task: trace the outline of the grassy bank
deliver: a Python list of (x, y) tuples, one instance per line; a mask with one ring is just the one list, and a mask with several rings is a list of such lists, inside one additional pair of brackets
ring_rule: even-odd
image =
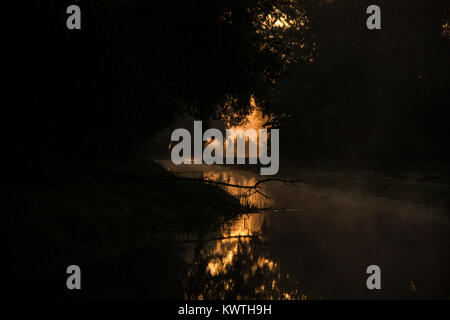
[(327, 169), (296, 166), (280, 168), (280, 175), (301, 180), (305, 182), (319, 187), (330, 188), (348, 192), (353, 192), (395, 200), (410, 202), (411, 203), (437, 209), (448, 215), (450, 211), (450, 181), (445, 175), (439, 174), (425, 174), (406, 172), (385, 173), (372, 171)]
[[(432, 170), (425, 168), (414, 168), (402, 169), (394, 168), (390, 170), (372, 170), (342, 169), (332, 166), (319, 164), (315, 165), (299, 163), (291, 160), (284, 160), (277, 173), (277, 177), (289, 180), (296, 180), (319, 187), (373, 196), (393, 200), (403, 201), (437, 210), (450, 217), (450, 167), (443, 165)], [(233, 168), (244, 169), (259, 174), (260, 165), (228, 165)], [(261, 179), (268, 178), (262, 176)]]
[(56, 181), (35, 184), (31, 186), (4, 186), (2, 192), (4, 196), (2, 233), (7, 235), (9, 245), (5, 261), (11, 275), (39, 275), (52, 269), (71, 264), (78, 261), (94, 261), (137, 246), (144, 242), (167, 237), (178, 232), (204, 232), (225, 219), (231, 218), (243, 209), (238, 201), (220, 188), (193, 181), (179, 181), (154, 162), (122, 165), (103, 165), (73, 174), (68, 174), (63, 178)]

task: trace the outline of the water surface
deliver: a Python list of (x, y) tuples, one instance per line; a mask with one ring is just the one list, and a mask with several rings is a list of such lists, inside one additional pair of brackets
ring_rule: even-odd
[[(183, 248), (183, 259), (189, 265), (182, 278), (184, 298), (207, 299), (215, 298), (272, 299), (408, 298), (450, 298), (449, 274), (449, 236), (450, 226), (449, 219), (437, 213), (407, 203), (317, 188), (306, 184), (288, 185), (276, 181), (264, 184), (263, 191), (270, 199), (257, 194), (251, 195), (249, 202), (261, 208), (274, 208), (255, 213), (242, 215), (200, 239), (194, 235), (180, 235), (177, 240)], [(233, 184), (250, 185), (264, 178), (253, 172), (222, 166), (197, 166), (189, 165), (175, 166), (164, 160), (161, 165), (178, 174), (204, 177)], [(374, 264), (380, 266), (382, 290), (369, 291), (366, 286), (366, 267)], [(242, 189), (225, 187), (231, 194), (243, 193)]]

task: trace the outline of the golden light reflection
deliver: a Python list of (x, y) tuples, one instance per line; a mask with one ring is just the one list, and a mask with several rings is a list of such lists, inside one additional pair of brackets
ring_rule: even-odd
[[(199, 165), (194, 166), (185, 164), (175, 165), (169, 160), (162, 160), (157, 162), (170, 172), (174, 172), (177, 175), (196, 178), (201, 178), (207, 180), (222, 182), (233, 185), (248, 186), (254, 186), (258, 180), (256, 176), (251, 172), (223, 166)], [(249, 208), (260, 209), (272, 209), (276, 207), (267, 184), (259, 186), (259, 191), (266, 196), (264, 196), (249, 189), (245, 189), (222, 185), (220, 187), (240, 200), (241, 204)]]
[[(258, 209), (273, 208), (274, 204), (269, 190), (263, 185), (260, 188), (260, 192), (266, 196), (259, 194), (251, 190), (233, 187), (234, 186), (220, 186), (226, 191), (240, 200), (242, 205)], [(248, 186), (252, 186), (256, 184), (258, 180), (254, 175), (242, 173), (243, 174), (237, 175), (233, 174), (226, 169), (216, 168), (204, 171), (203, 178), (210, 180), (224, 182), (233, 185)]]
[(263, 299), (283, 299), (287, 300), (298, 299), (306, 299), (307, 297), (301, 290), (300, 282), (289, 274), (283, 273), (279, 264), (265, 252), (261, 250), (264, 246), (264, 240), (261, 235), (265, 222), (264, 214), (247, 214), (229, 224), (220, 234), (223, 239), (208, 244), (196, 249), (198, 253), (194, 260), (188, 273), (188, 277), (185, 284), (185, 299), (248, 299), (252, 298)]
[[(183, 283), (186, 299), (276, 299), (295, 300), (308, 298), (299, 279), (299, 274), (293, 274), (283, 268), (268, 248), (264, 234), (270, 224), (270, 216), (262, 213), (242, 214), (234, 220), (225, 223), (219, 230), (203, 236), (201, 241), (189, 242), (185, 258), (189, 265)], [(175, 166), (169, 161), (159, 161), (170, 171), (175, 171), (178, 175), (184, 171), (186, 175), (201, 176), (207, 179), (242, 185), (254, 185), (256, 178), (251, 172), (241, 171), (237, 175), (233, 168), (218, 166), (199, 165), (195, 172), (190, 165)], [(258, 207), (267, 207), (273, 200), (263, 198), (259, 195), (255, 195), (248, 200)], [(224, 186), (225, 190), (234, 195), (239, 195), (240, 189)]]
[[(244, 215), (239, 220), (232, 223), (227, 230), (222, 233), (223, 240), (217, 242), (215, 247), (212, 251), (212, 254), (218, 258), (211, 259), (207, 267), (206, 271), (214, 276), (224, 271), (233, 261), (233, 259), (238, 252), (240, 242), (248, 243), (250, 238), (244, 238), (256, 235), (262, 229), (263, 215)], [(262, 265), (263, 261), (258, 261), (259, 265)]]
[(441, 27), (441, 34), (442, 36), (447, 38), (450, 39), (450, 24), (447, 20)]

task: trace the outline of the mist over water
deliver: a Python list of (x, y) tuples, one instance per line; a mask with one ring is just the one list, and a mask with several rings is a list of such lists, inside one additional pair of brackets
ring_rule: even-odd
[[(190, 264), (184, 282), (186, 298), (262, 298), (266, 299), (349, 298), (446, 298), (450, 296), (450, 284), (448, 274), (450, 264), (448, 259), (450, 226), (449, 219), (437, 213), (402, 202), (317, 188), (303, 183), (296, 187), (277, 182), (271, 182), (264, 185), (263, 190), (270, 200), (256, 194), (249, 200), (258, 208), (274, 208), (251, 214), (245, 214), (222, 226), (220, 230), (195, 241), (184, 243), (185, 251), (184, 260)], [(255, 173), (228, 167), (208, 166), (174, 166), (164, 160), (161, 164), (171, 171), (193, 175), (201, 174), (209, 179), (243, 185), (252, 185), (262, 178)], [(366, 286), (366, 268), (373, 264), (381, 266), (382, 291), (369, 291)], [(238, 194), (239, 188), (225, 187), (231, 194)]]

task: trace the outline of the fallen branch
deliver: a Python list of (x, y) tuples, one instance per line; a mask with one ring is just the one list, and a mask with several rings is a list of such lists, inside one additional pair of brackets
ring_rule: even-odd
[(282, 182), (287, 185), (292, 185), (296, 186), (296, 183), (298, 183), (301, 181), (295, 181), (276, 178), (271, 178), (258, 181), (252, 186), (245, 186), (218, 181), (201, 178), (197, 178), (183, 177), (176, 176), (177, 179), (193, 181), (203, 182), (232, 187), (246, 189), (255, 189), (259, 186), (264, 183), (276, 181), (277, 182)]
[(180, 243), (190, 243), (203, 242), (216, 241), (233, 239), (250, 238), (255, 238), (259, 235), (240, 235), (238, 236), (232, 236), (222, 237), (212, 238), (200, 239), (202, 238), (191, 240), (173, 240), (173, 242)]
[(265, 179), (258, 181), (253, 185), (248, 185), (246, 186), (208, 179), (203, 178), (183, 177), (176, 175), (170, 175), (163, 178), (145, 177), (128, 173), (108, 171), (104, 170), (99, 170), (99, 172), (107, 173), (111, 175), (119, 176), (123, 178), (133, 178), (140, 182), (159, 181), (168, 181), (172, 180), (185, 181), (189, 181), (207, 183), (224, 186), (243, 189), (252, 190), (247, 196), (250, 196), (256, 193), (266, 198), (270, 198), (258, 189), (262, 184), (270, 182), (281, 182), (286, 185), (290, 185), (297, 186), (296, 183), (302, 182), (298, 180), (289, 180), (278, 178), (271, 178)]

